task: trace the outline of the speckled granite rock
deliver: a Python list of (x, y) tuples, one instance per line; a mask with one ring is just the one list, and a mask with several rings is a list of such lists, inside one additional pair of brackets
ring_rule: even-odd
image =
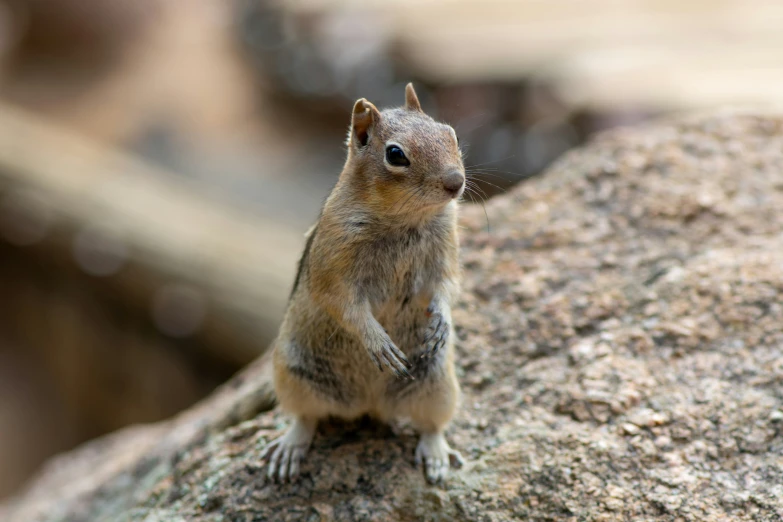
[[(267, 441), (281, 433), (285, 419), (274, 410), (210, 435), (181, 439), (157, 473), (136, 465), (136, 479), (112, 488), (113, 508), (89, 493), (68, 497), (41, 520), (323, 520), (781, 520), (783, 509), (783, 118), (725, 113), (616, 130), (565, 156), (546, 174), (487, 204), (489, 230), (481, 208), (465, 208), (463, 255), (466, 275), (462, 300), (454, 313), (459, 339), (457, 351), (465, 403), (448, 436), (470, 463), (441, 487), (428, 486), (412, 462), (416, 436), (405, 423), (389, 428), (366, 422), (321, 428), (297, 485), (267, 484), (259, 456)], [(5, 507), (7, 520), (22, 520), (41, 487)]]

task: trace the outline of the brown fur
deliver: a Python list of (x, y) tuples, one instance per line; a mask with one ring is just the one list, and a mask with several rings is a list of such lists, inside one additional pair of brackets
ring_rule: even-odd
[[(309, 423), (331, 415), (350, 419), (368, 413), (386, 421), (400, 416), (411, 418), (418, 429), (427, 434), (441, 434), (456, 409), (459, 393), (453, 362), (453, 331), (449, 306), (459, 287), (457, 201), (444, 187), (444, 176), (458, 172), (464, 177), (462, 158), (453, 129), (426, 116), (411, 85), (407, 86), (405, 107), (380, 111), (363, 98), (355, 103), (348, 140), (348, 156), (340, 178), (327, 200), (317, 224), (311, 229), (283, 325), (274, 346), (275, 389), (282, 409)], [(411, 164), (405, 167), (393, 166), (384, 159), (390, 142), (400, 147)], [(434, 333), (444, 337), (444, 344), (433, 354), (426, 338)]]

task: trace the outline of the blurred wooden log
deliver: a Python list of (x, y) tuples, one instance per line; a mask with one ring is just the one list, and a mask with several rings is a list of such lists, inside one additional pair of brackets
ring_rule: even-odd
[(143, 317), (168, 337), (197, 339), (193, 344), (219, 360), (242, 365), (262, 352), (274, 334), (283, 312), (303, 237), (279, 223), (266, 222), (214, 201), (199, 186), (119, 152), (99, 146), (10, 107), (0, 105), (0, 231), (7, 242), (29, 249), (29, 255), (56, 259), (60, 266), (73, 270), (74, 264), (99, 284), (109, 286), (118, 298), (136, 308)]
[[(770, 103), (783, 105), (783, 32), (783, 3), (777, 0), (728, 0), (720, 2), (673, 2), (669, 0), (648, 0), (644, 2), (540, 0), (432, 0), (366, 1), (347, 10), (343, 0), (299, 0), (284, 3), (287, 14), (308, 21), (321, 18), (323, 28), (313, 48), (333, 51), (335, 63), (343, 64), (342, 50), (354, 47), (335, 45), (343, 35), (327, 29), (341, 23), (346, 27), (371, 28), (364, 46), (392, 50), (396, 68), (430, 85), (536, 81), (556, 88), (570, 105), (609, 112), (621, 106), (657, 111), (713, 107), (726, 104)], [(359, 31), (346, 31), (354, 39)], [(382, 62), (383, 54), (373, 60)]]

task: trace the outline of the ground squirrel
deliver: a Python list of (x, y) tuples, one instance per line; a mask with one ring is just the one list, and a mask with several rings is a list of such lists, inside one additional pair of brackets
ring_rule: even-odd
[(293, 424), (284, 435), (270, 443), (263, 456), (269, 460), (268, 476), (284, 481), (298, 474), (301, 462), (313, 438), (318, 420), (331, 416), (348, 419), (368, 414), (383, 421), (407, 417), (422, 434), (415, 453), (417, 465), (423, 461), (428, 481), (441, 481), (450, 467), (462, 465), (460, 454), (449, 447), (443, 432), (455, 412), (460, 393), (454, 370), (453, 333), (450, 307), (459, 286), (457, 203), (465, 187), (465, 171), (457, 137), (451, 126), (437, 122), (423, 112), (412, 85), (407, 84), (405, 106), (381, 111), (364, 98), (355, 102), (347, 144), (347, 159), (338, 181), (324, 205), (318, 221), (309, 232), (281, 331), (273, 346), (275, 392), (283, 410), (293, 415)]

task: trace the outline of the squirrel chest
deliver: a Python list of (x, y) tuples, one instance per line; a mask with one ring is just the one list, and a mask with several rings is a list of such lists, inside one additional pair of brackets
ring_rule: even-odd
[(362, 241), (356, 250), (354, 262), (359, 289), (367, 296), (375, 310), (382, 312), (390, 306), (401, 306), (414, 305), (419, 297), (426, 298), (433, 282), (440, 278), (443, 267), (441, 259), (443, 255), (443, 240), (430, 226), (396, 231), (375, 239)]

